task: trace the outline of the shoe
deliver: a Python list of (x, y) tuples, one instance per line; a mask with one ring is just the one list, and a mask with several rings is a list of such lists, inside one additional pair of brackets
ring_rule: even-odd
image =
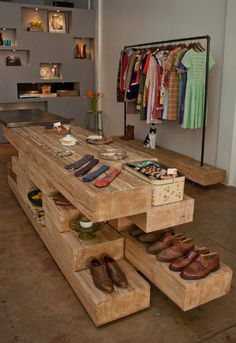
[(169, 232), (164, 235), (163, 239), (159, 240), (152, 244), (147, 248), (148, 253), (152, 254), (156, 254), (160, 252), (162, 250), (167, 248), (171, 245), (176, 241), (181, 239), (186, 239), (183, 235), (183, 233), (171, 234), (171, 232)]
[(90, 270), (93, 280), (94, 283), (97, 288), (107, 293), (109, 293), (113, 292), (114, 288), (113, 287), (113, 283), (108, 273), (107, 269), (106, 264), (103, 263), (98, 259), (94, 257), (94, 258), (91, 259), (90, 268)]
[(156, 259), (161, 262), (170, 262), (177, 258), (182, 256), (189, 251), (193, 249), (194, 245), (194, 243), (193, 239), (189, 238), (188, 239), (182, 240), (177, 240), (177, 241), (173, 243), (173, 245), (161, 251), (156, 255)]
[(134, 236), (132, 237), (137, 237), (145, 232), (142, 231), (144, 230), (142, 230), (137, 227), (135, 227), (135, 228), (129, 231), (129, 235)]
[(160, 231), (156, 232), (144, 233), (138, 236), (137, 239), (142, 242), (149, 243), (153, 243), (160, 240), (163, 236), (163, 232)]
[(56, 205), (63, 206), (69, 206), (72, 204), (61, 194), (59, 195), (57, 195), (53, 197), (53, 199)]
[(102, 259), (104, 263), (105, 264), (109, 275), (113, 282), (115, 286), (122, 288), (124, 288), (128, 287), (128, 282), (126, 277), (124, 273), (120, 268), (117, 263), (111, 256), (107, 255), (103, 255), (103, 257)]
[(122, 140), (133, 140), (134, 138), (134, 126), (130, 125), (127, 125), (126, 127), (126, 131), (124, 136), (121, 137)]
[(192, 280), (201, 279), (205, 277), (212, 272), (213, 272), (219, 269), (220, 265), (220, 261), (218, 253), (215, 252), (213, 253), (203, 255), (199, 254), (192, 262), (192, 263), (185, 267), (181, 274), (180, 273), (181, 278), (188, 280)]
[(177, 258), (171, 262), (170, 266), (169, 264), (169, 269), (173, 271), (180, 271), (182, 270), (188, 265), (200, 254), (208, 254), (210, 250), (205, 247), (200, 248), (196, 247), (194, 247), (194, 249), (187, 252), (184, 256)]

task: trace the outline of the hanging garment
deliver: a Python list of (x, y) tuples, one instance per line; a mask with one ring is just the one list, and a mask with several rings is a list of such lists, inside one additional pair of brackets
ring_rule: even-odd
[(187, 78), (187, 70), (183, 64), (182, 65), (182, 60), (185, 54), (186, 54), (188, 50), (187, 48), (183, 48), (177, 55), (175, 64), (179, 75), (179, 90), (178, 109), (178, 121), (181, 125), (183, 123), (184, 111), (184, 104), (186, 88)]
[(158, 62), (161, 67), (161, 75), (160, 94), (160, 106), (163, 106), (162, 119), (168, 119), (168, 80), (166, 77), (166, 64), (169, 53), (170, 52), (165, 51), (161, 51), (156, 54)]
[(140, 66), (142, 58), (142, 52), (141, 54), (140, 52), (136, 54), (132, 72), (130, 84), (126, 94), (127, 99), (131, 101), (136, 101), (137, 97), (138, 97), (138, 93), (140, 81), (141, 72), (140, 70)]
[(148, 94), (147, 113), (147, 120), (146, 118), (147, 124), (154, 123), (156, 122), (152, 115), (154, 110), (155, 102), (156, 79), (157, 75), (157, 62), (156, 58), (152, 55), (150, 58), (150, 61), (147, 73), (145, 84), (145, 86), (148, 90)]
[(133, 99), (128, 99), (127, 94), (129, 91), (130, 93), (130, 87), (132, 78), (133, 70), (135, 65), (136, 59), (136, 57), (139, 53), (139, 51), (130, 51), (129, 54), (128, 64), (126, 72), (127, 73), (123, 76), (125, 77), (125, 82), (124, 87), (125, 91), (124, 102), (133, 101)]
[(142, 71), (141, 76), (139, 88), (137, 102), (137, 108), (140, 114), (140, 120), (146, 120), (147, 112), (147, 100), (148, 96), (146, 87), (145, 86), (146, 77), (150, 61), (151, 55), (152, 55), (151, 52), (149, 52), (144, 56), (141, 67)]
[(166, 63), (166, 69), (167, 73), (166, 76), (168, 76), (168, 120), (175, 120), (177, 119), (178, 111), (178, 107), (179, 87), (179, 78), (175, 65), (176, 56), (177, 54), (181, 49), (180, 47), (177, 47), (170, 52)]
[[(203, 127), (204, 108), (205, 90), (205, 78), (206, 56), (206, 51), (202, 51), (198, 52), (192, 49), (187, 52), (182, 60), (182, 64), (187, 68), (187, 82), (185, 98), (184, 111), (184, 118), (182, 126), (183, 128), (187, 128), (194, 129)], [(215, 63), (212, 56), (209, 56), (209, 70), (213, 67), (214, 63)]]

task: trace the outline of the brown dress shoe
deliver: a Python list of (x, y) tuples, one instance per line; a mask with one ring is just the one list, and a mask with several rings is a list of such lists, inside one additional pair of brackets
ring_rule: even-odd
[(114, 290), (112, 281), (109, 275), (107, 270), (106, 265), (96, 258), (92, 258), (90, 267), (90, 271), (93, 278), (94, 283), (97, 288), (107, 293), (111, 293)]
[(139, 229), (141, 228), (136, 227), (134, 228), (133, 229), (129, 231), (129, 235), (134, 236), (132, 237), (137, 237), (145, 232), (142, 231), (144, 230)]
[(171, 262), (170, 266), (169, 264), (169, 269), (173, 271), (180, 271), (182, 270), (194, 260), (199, 254), (199, 253), (204, 254), (210, 253), (209, 252), (209, 250), (205, 247), (200, 248), (196, 247), (196, 249), (194, 246), (194, 249), (187, 252), (184, 256), (177, 258)]
[(103, 255), (103, 259), (104, 263), (106, 266), (108, 273), (112, 280), (115, 286), (122, 288), (124, 288), (128, 287), (128, 282), (126, 277), (124, 273), (120, 268), (116, 262), (111, 256), (107, 255)]
[(209, 253), (211, 254), (200, 255), (200, 254), (194, 259), (192, 263), (185, 267), (181, 274), (180, 273), (181, 278), (188, 280), (192, 280), (201, 279), (205, 277), (212, 272), (213, 272), (219, 269), (220, 265), (220, 261), (218, 253)]
[(178, 233), (173, 235), (169, 232), (164, 235), (163, 239), (160, 240), (150, 245), (147, 249), (147, 251), (151, 254), (156, 254), (160, 252), (162, 250), (167, 248), (171, 245), (176, 241), (182, 238), (183, 240), (183, 233)]
[[(143, 234), (138, 236), (138, 240), (140, 240), (142, 242), (149, 243), (153, 243), (162, 239), (165, 234), (163, 231), (156, 231), (158, 232), (143, 233)], [(171, 230), (167, 232), (169, 233), (172, 234), (176, 233), (172, 230)]]
[(163, 262), (170, 262), (176, 258), (184, 255), (187, 251), (192, 250), (194, 246), (194, 242), (193, 239), (189, 238), (182, 241), (180, 240), (174, 242), (173, 245), (165, 249), (164, 249), (157, 254), (156, 257), (157, 260)]

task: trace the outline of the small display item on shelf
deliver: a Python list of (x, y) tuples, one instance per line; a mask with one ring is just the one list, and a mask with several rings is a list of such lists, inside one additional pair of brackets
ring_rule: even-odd
[(59, 79), (60, 79), (60, 69), (59, 64), (55, 64), (57, 63), (53, 64), (41, 64), (40, 67), (40, 78), (44, 80)]
[(109, 137), (105, 137), (101, 135), (91, 135), (86, 138), (86, 142), (90, 144), (99, 145), (109, 144), (113, 142), (111, 138)]
[(87, 55), (86, 52), (86, 44), (84, 43), (79, 44), (77, 43), (75, 47), (76, 49), (76, 58), (79, 59), (85, 59)]
[(6, 57), (6, 65), (9, 66), (21, 66), (21, 60), (19, 56), (11, 55), (10, 55)]
[(1, 31), (0, 33), (0, 45), (3, 45), (4, 43)]
[(54, 195), (53, 198), (54, 201), (56, 205), (61, 206), (71, 206), (72, 204), (61, 194), (56, 194), (58, 195)]
[(51, 86), (49, 85), (43, 85), (42, 84), (41, 89), (42, 94), (50, 94), (51, 92)]
[(94, 239), (97, 231), (102, 230), (104, 227), (106, 223), (105, 222), (93, 223), (90, 219), (85, 216), (79, 216), (71, 221), (70, 226), (72, 230), (77, 231), (80, 233), (79, 236), (80, 239), (85, 241)]
[(66, 33), (66, 28), (65, 13), (59, 11), (57, 12), (48, 12), (48, 28), (49, 32), (56, 33)]
[(123, 150), (118, 149), (106, 148), (106, 149), (98, 154), (99, 158), (106, 160), (116, 160), (125, 159), (127, 156), (126, 152)]
[(57, 90), (57, 95), (58, 97), (73, 96), (78, 96), (79, 94), (78, 95), (78, 90)]
[(38, 189), (37, 189), (30, 191), (28, 194), (28, 198), (32, 205), (34, 205), (36, 207), (42, 207), (42, 192)]
[(78, 140), (73, 136), (69, 134), (66, 135), (66, 136), (60, 139), (61, 144), (65, 146), (73, 146), (77, 144)]

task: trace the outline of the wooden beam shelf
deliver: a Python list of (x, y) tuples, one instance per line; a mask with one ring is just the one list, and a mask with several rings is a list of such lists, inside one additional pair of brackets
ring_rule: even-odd
[(206, 278), (198, 280), (185, 280), (179, 277), (180, 272), (173, 272), (169, 270), (169, 264), (167, 263), (157, 261), (154, 255), (147, 253), (146, 249), (146, 245), (140, 242), (136, 239), (130, 236), (128, 232), (124, 232), (122, 233), (125, 238), (125, 255), (126, 259), (140, 271), (156, 286), (174, 302), (178, 306), (184, 311), (189, 310), (226, 294), (229, 292), (232, 278), (232, 270), (222, 262), (219, 270), (207, 276)]

